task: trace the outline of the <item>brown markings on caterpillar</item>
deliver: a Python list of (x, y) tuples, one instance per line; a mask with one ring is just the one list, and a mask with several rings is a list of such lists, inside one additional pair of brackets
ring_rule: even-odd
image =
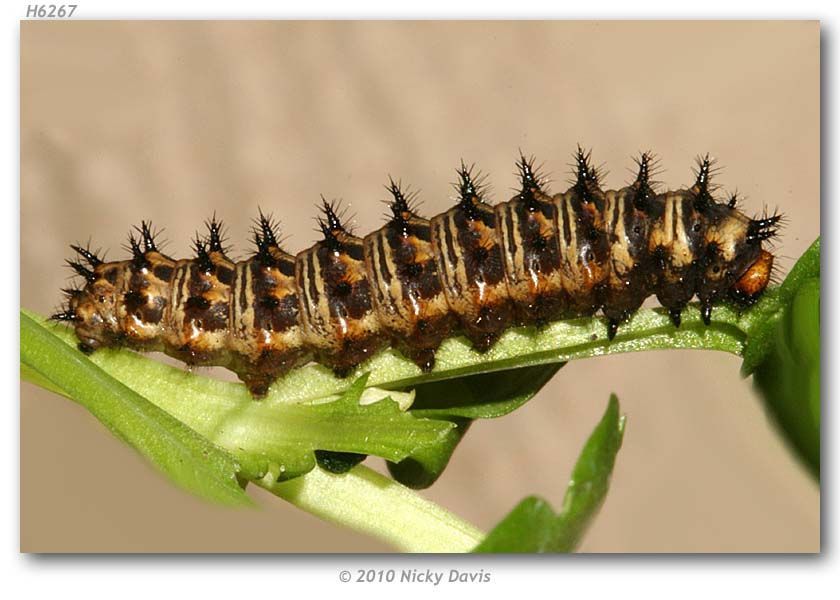
[(367, 272), (373, 289), (372, 298), (380, 324), (390, 338), (392, 344), (412, 359), (425, 371), (430, 371), (434, 365), (435, 351), (443, 340), (451, 335), (456, 322), (444, 293), (431, 240), (431, 225), (429, 221), (417, 216), (411, 208), (408, 200), (398, 184), (391, 180), (389, 189), (394, 199), (391, 205), (393, 216), (384, 227), (366, 236), (364, 240), (364, 251)]
[(296, 257), (296, 281), (298, 289), (303, 291), (301, 301), (304, 307), (301, 322), (306, 342), (315, 354), (317, 360), (333, 368), (336, 373), (343, 376), (386, 344), (379, 321), (374, 311), (370, 283), (365, 268), (362, 240), (349, 233), (341, 223), (332, 206), (324, 201), (324, 218), (319, 221), (325, 239)]
[(507, 289), (501, 243), (497, 234), (497, 217), (493, 208), (484, 202), (482, 186), (463, 163), (457, 174), (460, 180), (457, 188), (461, 199), (455, 207), (431, 220), (432, 233), (431, 244), (436, 257), (446, 299), (450, 308), (460, 321), (464, 334), (478, 351), (486, 351), (513, 321), (513, 308)]
[(453, 208), (428, 220), (418, 215), (398, 183), (389, 182), (391, 216), (385, 226), (360, 239), (349, 232), (326, 201), (320, 224), (324, 239), (294, 257), (280, 248), (272, 220), (261, 213), (254, 229), (255, 254), (237, 263), (226, 257), (219, 221), (210, 219), (208, 237), (195, 239), (193, 259), (173, 260), (159, 251), (150, 224), (144, 222), (130, 238), (131, 260), (104, 262), (88, 248), (73, 246), (81, 260), (67, 262), (85, 281), (84, 288), (64, 290), (69, 302), (53, 319), (73, 322), (81, 349), (88, 353), (100, 347), (123, 346), (142, 351), (159, 350), (192, 365), (220, 365), (235, 371), (255, 397), (263, 396), (276, 378), (314, 358), (343, 376), (389, 343), (427, 371), (433, 369), (436, 350), (444, 339), (461, 332), (480, 351), (486, 351), (510, 325), (541, 324), (554, 320), (604, 312), (610, 340), (649, 295), (654, 293), (679, 327), (682, 308), (695, 296), (700, 300), (702, 318), (709, 324), (713, 305), (726, 297), (745, 305), (755, 302), (770, 282), (774, 258), (761, 244), (777, 234), (780, 215), (751, 219), (738, 210), (735, 196), (727, 202), (716, 201), (710, 181), (715, 171), (708, 156), (699, 160), (695, 183), (688, 189), (655, 193), (651, 179), (654, 164), (650, 153), (640, 155), (636, 180), (620, 190), (603, 190), (589, 154), (577, 148), (575, 181), (567, 191), (551, 195), (529, 159), (518, 160), (520, 192), (494, 207), (485, 202), (481, 181), (462, 163), (455, 186), (460, 200)]
[(517, 164), (521, 185), (520, 193), (507, 202), (498, 204), (495, 208), (499, 225), (499, 235), (510, 297), (516, 306), (519, 321), (541, 324), (562, 317), (567, 304), (562, 272), (562, 260), (558, 236), (557, 208), (550, 197), (544, 193), (541, 178), (535, 173), (533, 162), (522, 156)]
[(249, 387), (254, 395), (263, 396), (275, 379), (289, 370), (306, 362), (309, 356), (300, 319), (298, 289), (295, 279), (295, 258), (282, 250), (278, 244), (276, 228), (270, 219), (261, 213), (253, 232), (257, 251), (251, 260), (239, 262), (235, 267), (234, 282), (229, 310), (231, 326), (229, 345), (233, 354), (231, 367)]
[(564, 316), (568, 317), (594, 314), (600, 306), (602, 291), (608, 272), (608, 242), (604, 219), (605, 197), (599, 186), (597, 173), (590, 163), (590, 157), (579, 148), (576, 156), (577, 176), (574, 184), (567, 192), (553, 196), (558, 232), (563, 232), (558, 238), (560, 249), (562, 278), (566, 301)]

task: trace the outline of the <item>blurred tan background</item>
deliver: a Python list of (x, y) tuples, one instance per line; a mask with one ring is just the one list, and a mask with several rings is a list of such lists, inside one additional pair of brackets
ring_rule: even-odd
[[(349, 203), (362, 233), (381, 225), (387, 173), (420, 190), (426, 216), (449, 207), (454, 169), (463, 156), (489, 174), (496, 200), (509, 197), (518, 147), (544, 161), (557, 189), (564, 188), (575, 143), (594, 148), (594, 159), (611, 171), (606, 183), (616, 188), (630, 179), (631, 155), (650, 147), (661, 157), (667, 187), (690, 185), (693, 156), (710, 151), (724, 168), (717, 181), (745, 196), (748, 213), (778, 207), (790, 217), (778, 250), (782, 274), (819, 233), (819, 24), (815, 22), (648, 23), (644, 22), (23, 22), (21, 28), (21, 305), (44, 314), (59, 304), (69, 243), (88, 240), (121, 258), (128, 228), (146, 218), (165, 228), (171, 254), (184, 255), (195, 230), (214, 211), (225, 220), (236, 249), (244, 255), (251, 220), (260, 206), (279, 215), (291, 252), (314, 242), (314, 205), (320, 193)], [(739, 379), (737, 357), (714, 353), (672, 351), (585, 360), (566, 366), (533, 402), (506, 418), (475, 423), (438, 484), (424, 494), (483, 528), (489, 528), (527, 494), (540, 494), (559, 507), (577, 453), (614, 390), (629, 421), (610, 493), (581, 550), (592, 552), (814, 552), (820, 548), (819, 488), (789, 454), (767, 420), (749, 382)], [(323, 522), (256, 490), (260, 509), (248, 511), (211, 507), (172, 487), (77, 405), (26, 384), (21, 385), (21, 550), (36, 552), (389, 551), (375, 541)]]

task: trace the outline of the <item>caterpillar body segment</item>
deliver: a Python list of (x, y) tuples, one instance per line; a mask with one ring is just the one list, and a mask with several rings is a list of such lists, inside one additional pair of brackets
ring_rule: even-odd
[(295, 257), (288, 254), (279, 247), (274, 229), (269, 219), (262, 214), (254, 234), (257, 251), (252, 260), (242, 261), (236, 264), (229, 315), (231, 325), (229, 347), (232, 354), (230, 368), (235, 371), (255, 395), (264, 395), (270, 385), (277, 377), (293, 368), (308, 362), (311, 352), (305, 341), (300, 315), (298, 288), (295, 277)]
[(432, 241), (432, 226), (430, 221), (416, 215), (410, 208), (402, 191), (392, 181), (389, 189), (395, 198), (392, 204), (393, 218), (385, 226), (364, 238), (364, 253), (367, 272), (371, 282), (373, 303), (380, 323), (393, 345), (413, 360), (426, 372), (433, 368), (436, 348), (450, 335), (457, 323), (445, 294)]
[(518, 164), (522, 186), (521, 192), (506, 202), (498, 204), (495, 209), (499, 228), (498, 238), (501, 245), (509, 296), (516, 307), (517, 319), (523, 322), (542, 324), (561, 318), (570, 305), (564, 286), (563, 258), (561, 254), (558, 232), (557, 208), (552, 198), (543, 191), (543, 184), (533, 171), (533, 164), (523, 157)]
[(313, 350), (316, 360), (333, 368), (337, 374), (344, 375), (384, 346), (386, 341), (373, 305), (371, 284), (365, 266), (363, 240), (350, 234), (341, 224), (332, 207), (324, 202), (325, 219), (320, 222), (325, 239), (296, 257), (295, 279), (300, 295), (301, 321), (305, 342)]
[(459, 320), (464, 334), (479, 351), (487, 350), (510, 324), (513, 317), (513, 306), (508, 292), (496, 213), (492, 207), (484, 202), (482, 190), (473, 180), (471, 172), (462, 165), (460, 172), (459, 202), (451, 209), (431, 219), (431, 243), (437, 261), (444, 294), (451, 310)]

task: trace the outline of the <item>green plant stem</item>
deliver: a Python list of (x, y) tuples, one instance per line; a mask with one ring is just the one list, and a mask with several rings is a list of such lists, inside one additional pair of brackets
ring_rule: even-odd
[(466, 552), (478, 545), (485, 536), (482, 531), (404, 486), (360, 464), (347, 473), (339, 475), (330, 474), (317, 467), (305, 475), (292, 480), (276, 483), (274, 473), (255, 483), (279, 497), (320, 518), (370, 535), (391, 544), (402, 551), (443, 553)]

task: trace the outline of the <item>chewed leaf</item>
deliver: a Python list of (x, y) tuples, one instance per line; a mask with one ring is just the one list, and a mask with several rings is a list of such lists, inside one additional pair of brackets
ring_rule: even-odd
[(393, 460), (401, 460), (423, 448), (437, 444), (456, 426), (446, 421), (418, 418), (402, 410), (389, 396), (369, 405), (362, 405), (360, 401), (367, 377), (363, 376), (356, 381), (339, 400), (312, 405), (269, 403), (249, 400), (237, 410), (229, 412), (212, 430), (200, 430), (216, 443), (237, 455), (241, 453), (264, 457), (270, 462), (279, 466), (281, 480), (297, 476), (315, 467), (315, 450), (343, 453), (370, 454)]
[(390, 399), (397, 403), (401, 411), (406, 411), (412, 406), (416, 395), (415, 390), (411, 390), (407, 392), (403, 392), (392, 390), (385, 390), (380, 388), (370, 387), (363, 390), (358, 403), (364, 406), (376, 403), (386, 399)]
[[(309, 403), (293, 403), (274, 400), (254, 401), (242, 385), (191, 375), (128, 351), (99, 351), (88, 357), (75, 350), (73, 335), (66, 328), (42, 325), (22, 311), (21, 318), (50, 338), (70, 364), (82, 364), (111, 378), (119, 377), (122, 386), (145, 398), (172, 421), (178, 420), (211, 443), (226, 450), (242, 464), (248, 465), (248, 478), (260, 478), (270, 470), (276, 470), (281, 480), (294, 477), (313, 469), (316, 450), (378, 455), (389, 460), (400, 461), (422, 448), (442, 441), (456, 425), (447, 421), (418, 418), (402, 409), (392, 398), (396, 397), (406, 406), (411, 400), (411, 393), (368, 391), (368, 401), (377, 400), (367, 406), (361, 403), (368, 377), (364, 374), (329, 402)], [(36, 383), (44, 382), (28, 370), (21, 373)], [(117, 421), (121, 418), (118, 412), (112, 418)]]
[(606, 497), (617, 453), (622, 444), (625, 419), (619, 415), (619, 403), (614, 394), (610, 399), (606, 412), (586, 443), (576, 464), (560, 511), (556, 513), (546, 501), (536, 497), (527, 497), (503, 519), (473, 551), (478, 552), (513, 553), (554, 552), (571, 552), (578, 546), (586, 530), (598, 512)]

